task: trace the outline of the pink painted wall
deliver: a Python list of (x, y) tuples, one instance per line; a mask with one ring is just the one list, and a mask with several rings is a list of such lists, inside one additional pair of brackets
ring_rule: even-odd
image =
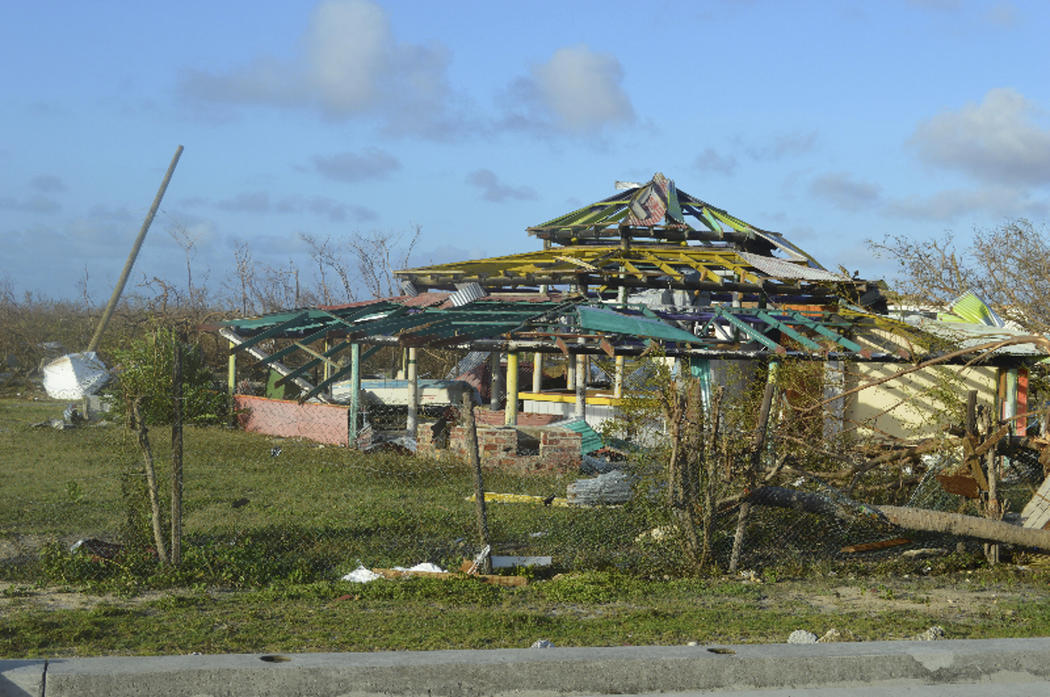
[(348, 446), (349, 431), (348, 426), (348, 408), (344, 406), (323, 404), (300, 404), (296, 401), (267, 399), (263, 397), (243, 395), (234, 395), (240, 425), (247, 431), (288, 438), (301, 438), (325, 444)]

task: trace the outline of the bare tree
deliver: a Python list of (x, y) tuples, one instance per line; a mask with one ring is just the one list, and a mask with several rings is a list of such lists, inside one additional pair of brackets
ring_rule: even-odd
[(300, 232), (299, 237), (309, 248), (311, 257), (317, 265), (322, 296), (326, 304), (331, 304), (334, 300), (327, 281), (327, 274), (329, 270), (336, 274), (341, 284), (345, 300), (352, 301), (357, 298), (353, 286), (351, 273), (346, 263), (331, 244), (331, 238), (327, 237), (322, 241), (307, 233)]
[(181, 221), (173, 219), (168, 228), (168, 233), (172, 238), (184, 251), (187, 280), (186, 289), (186, 296), (190, 304), (194, 304), (198, 297), (194, 292), (192, 268), (192, 260), (195, 255), (195, 249), (200, 236), (200, 232), (193, 232)]
[(356, 233), (349, 243), (352, 254), (356, 262), (359, 275), (367, 291), (375, 298), (391, 296), (401, 294), (393, 275), (393, 271), (408, 265), (408, 260), (421, 235), (422, 226), (416, 224), (406, 243), (402, 247), (403, 233), (386, 233), (375, 231), (364, 235)]
[(900, 277), (897, 286), (901, 293), (929, 302), (946, 304), (966, 290), (975, 291), (1002, 316), (1014, 320), (1030, 331), (1044, 333), (1050, 330), (1050, 308), (1044, 300), (1050, 296), (1050, 242), (1045, 229), (1038, 229), (1027, 220), (1020, 219), (993, 229), (976, 231), (969, 249), (959, 250), (950, 235), (938, 240), (916, 241), (900, 236), (889, 236), (881, 242), (868, 242), (874, 253), (897, 261)]

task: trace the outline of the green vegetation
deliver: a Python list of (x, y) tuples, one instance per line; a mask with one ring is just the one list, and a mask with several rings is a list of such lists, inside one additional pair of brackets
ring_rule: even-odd
[[(793, 525), (783, 510), (748, 538), (777, 548), (780, 554), (748, 576), (689, 578), (676, 542), (652, 540), (650, 511), (646, 505), (577, 509), (521, 504), (489, 504), (489, 526), (499, 554), (552, 554), (554, 568), (529, 571), (530, 585), (506, 589), (467, 579), (424, 578), (356, 584), (338, 580), (361, 563), (372, 568), (433, 562), (450, 569), (477, 551), (472, 475), (463, 463), (429, 461), (391, 452), (364, 453), (300, 441), (275, 439), (212, 425), (185, 428), (184, 562), (176, 569), (162, 566), (128, 529), (144, 530), (144, 511), (129, 511), (127, 492), (145, 489), (137, 440), (119, 421), (61, 431), (32, 425), (61, 414), (62, 402), (0, 399), (0, 457), (4, 478), (0, 502), (0, 657), (16, 656), (523, 647), (542, 637), (564, 645), (782, 641), (794, 629), (849, 631), (857, 639), (907, 638), (939, 623), (953, 637), (1046, 635), (1050, 618), (1047, 572), (1010, 566), (989, 569), (977, 554), (959, 553), (931, 560), (848, 562), (817, 554), (784, 534)], [(541, 495), (560, 493), (575, 476), (487, 472), (486, 490)], [(124, 543), (124, 551), (111, 560), (67, 551), (82, 536)], [(164, 427), (150, 429), (162, 495), (168, 485), (169, 442)], [(715, 550), (724, 555), (727, 538), (715, 537)]]

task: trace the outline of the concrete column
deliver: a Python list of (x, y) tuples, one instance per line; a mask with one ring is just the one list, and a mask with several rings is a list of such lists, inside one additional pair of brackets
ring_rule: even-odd
[(581, 353), (575, 356), (576, 369), (575, 370), (575, 393), (576, 399), (574, 413), (574, 418), (579, 419), (585, 419), (586, 411), (586, 388), (587, 366), (587, 356)]
[(499, 351), (492, 351), (490, 355), (490, 409), (496, 412), (500, 407), (500, 400), (502, 396), (503, 386), (503, 374), (502, 376), (500, 361), (501, 355)]
[(542, 388), (543, 364), (543, 354), (540, 352), (535, 352), (533, 358), (533, 369), (532, 390), (535, 394), (541, 392)]
[(507, 363), (506, 386), (507, 393), (505, 411), (505, 425), (512, 426), (517, 426), (518, 406), (518, 353), (515, 351), (508, 351), (507, 356)]
[(615, 364), (613, 390), (613, 396), (618, 399), (623, 397), (624, 372), (625, 368), (625, 357), (621, 355), (617, 355), (615, 358)]
[(350, 349), (351, 370), (350, 375), (350, 401), (348, 415), (348, 430), (349, 444), (352, 448), (356, 441), (358, 433), (357, 427), (359, 415), (360, 403), (359, 404), (361, 379), (360, 362), (360, 344), (352, 343)]
[(407, 372), (406, 377), (408, 385), (407, 432), (409, 436), (415, 438), (417, 433), (418, 415), (418, 403), (419, 399), (417, 368), (417, 349), (413, 347), (408, 349), (407, 354)]
[(576, 359), (575, 355), (571, 354), (566, 357), (566, 390), (575, 390), (576, 382)]

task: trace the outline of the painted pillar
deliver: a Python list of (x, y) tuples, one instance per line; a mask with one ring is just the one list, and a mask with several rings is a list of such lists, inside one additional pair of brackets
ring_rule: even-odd
[(351, 370), (350, 375), (350, 399), (348, 415), (348, 430), (349, 444), (352, 448), (356, 442), (358, 431), (359, 407), (361, 377), (360, 364), (360, 344), (354, 342), (350, 347)]
[(507, 357), (506, 389), (507, 393), (505, 409), (505, 425), (512, 426), (517, 426), (518, 406), (518, 353), (513, 350), (508, 350)]
[(574, 354), (569, 354), (566, 358), (566, 390), (575, 390), (576, 380), (576, 358)]
[(625, 357), (622, 355), (615, 355), (615, 362), (613, 392), (613, 396), (618, 399), (623, 397), (624, 372), (625, 366)]
[(584, 420), (586, 415), (586, 389), (587, 367), (587, 355), (580, 353), (575, 355), (575, 362), (576, 366), (575, 373), (575, 401), (574, 418)]
[[(322, 377), (322, 381), (327, 381), (331, 376), (332, 370), (331, 361), (327, 359), (323, 361)], [(323, 343), (322, 354), (326, 356), (330, 348), (331, 348), (329, 338), (326, 336)]]
[(503, 389), (501, 367), (501, 355), (499, 351), (494, 351), (490, 353), (490, 409), (494, 411), (499, 410)]
[(543, 354), (540, 352), (536, 352), (533, 357), (533, 367), (532, 392), (537, 393), (541, 392), (542, 388), (543, 364)]
[(236, 386), (236, 359), (235, 344), (231, 341), (229, 344), (228, 367), (227, 381), (228, 393), (231, 397), (235, 394)]
[(418, 387), (417, 364), (417, 349), (412, 347), (407, 349), (407, 373), (406, 377), (408, 384), (407, 431), (408, 435), (413, 438), (417, 435), (418, 414), (418, 400), (419, 396)]

